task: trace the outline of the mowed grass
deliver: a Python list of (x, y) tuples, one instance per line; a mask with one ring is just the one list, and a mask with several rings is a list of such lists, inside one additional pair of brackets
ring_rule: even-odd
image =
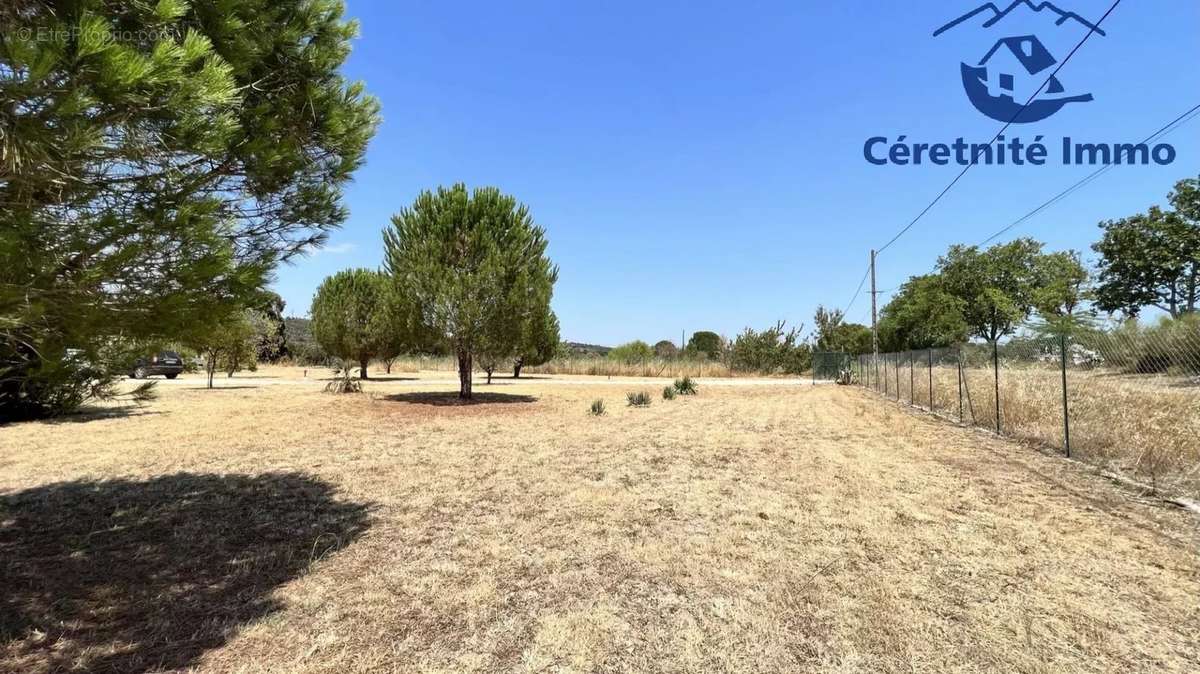
[[(404, 374), (366, 384), (366, 395), (331, 396), (293, 370), (234, 378), (235, 387), (203, 391), (197, 379), (162, 387), (160, 400), (130, 413), (0, 428), (0, 671), (403, 672), (511, 671), (836, 672), (987, 671), (1200, 671), (1200, 578), (1196, 524), (1183, 513), (1134, 499), (1074, 464), (878, 401), (855, 387), (699, 386), (699, 394), (632, 409), (623, 396), (642, 383), (558, 383), (546, 378), (478, 386), (479, 404), (457, 405), (446, 373)], [(606, 416), (588, 415), (595, 398), (608, 400)]]

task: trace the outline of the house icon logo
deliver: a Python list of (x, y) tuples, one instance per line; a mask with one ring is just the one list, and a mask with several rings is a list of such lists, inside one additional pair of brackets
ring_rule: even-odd
[[(977, 110), (990, 118), (1005, 123), (1032, 123), (1048, 118), (1068, 104), (1093, 101), (1091, 93), (1070, 93), (1052, 72), (1057, 60), (1035, 34), (1025, 34), (996, 39), (975, 65), (964, 62), (960, 64), (961, 81), (968, 98)], [(1035, 3), (1030, 0), (1015, 0), (1004, 11), (989, 2), (943, 25), (932, 34), (936, 37), (962, 24), (968, 24), (982, 15), (987, 18), (978, 26), (987, 30), (1024, 10), (1024, 14), (1044, 15), (1053, 20), (1054, 27), (1078, 24), (1091, 31), (1103, 36), (1104, 31), (1076, 14), (1062, 10), (1050, 2)]]

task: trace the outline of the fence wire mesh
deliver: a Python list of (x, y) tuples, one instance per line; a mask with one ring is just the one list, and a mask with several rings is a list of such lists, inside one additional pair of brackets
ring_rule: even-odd
[(952, 347), (857, 356), (850, 364), (854, 382), (879, 394), (880, 398), (923, 409), (958, 422), (1045, 445), (1134, 479), (1156, 490), (1200, 499), (1200, 321), (1177, 321), (1154, 328), (1122, 328), (1110, 331), (1081, 332), (1070, 337), (1050, 335), (1013, 338), (999, 344), (964, 344)]

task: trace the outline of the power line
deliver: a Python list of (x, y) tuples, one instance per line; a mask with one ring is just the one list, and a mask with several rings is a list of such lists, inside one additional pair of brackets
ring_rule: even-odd
[[(1089, 183), (1117, 164), (1108, 163), (1077, 182), (990, 236), (978, 245), (982, 246), (994, 240), (1005, 233)], [(1197, 104), (1143, 140), (1139, 144), (1148, 144), (1159, 138), (1168, 134), (1189, 121), (1200, 113), (1200, 104)]]
[[(1121, 0), (1116, 0), (1113, 4), (1095, 24), (1091, 26), (1087, 33), (1013, 116), (1009, 121), (1005, 123), (986, 145), (991, 145), (1007, 130), (1058, 73), (1115, 9), (1119, 5)], [(971, 160), (948, 185), (911, 221), (886, 243), (878, 249), (877, 253), (882, 253), (909, 230), (946, 195), (974, 164), (974, 156)]]
[(869, 264), (852, 298), (843, 311), (843, 315), (847, 315), (862, 290), (870, 272), (870, 267)]

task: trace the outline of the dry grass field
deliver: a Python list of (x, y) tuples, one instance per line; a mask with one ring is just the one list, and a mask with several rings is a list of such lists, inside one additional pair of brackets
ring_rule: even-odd
[[(655, 385), (603, 379), (532, 378), (477, 387), (478, 403), (458, 405), (447, 373), (398, 374), (366, 384), (365, 395), (321, 394), (321, 371), (263, 371), (204, 390), (194, 376), (161, 386), (160, 399), (143, 408), (0, 428), (0, 671), (7, 672), (610, 672), (978, 672), (1200, 672), (1200, 531), (1187, 515), (1124, 492), (1075, 463), (875, 400), (858, 387), (701, 384), (699, 396), (662, 401)], [(646, 410), (625, 407), (624, 392), (641, 388), (656, 398)], [(590, 417), (587, 407), (598, 396), (609, 403), (607, 416)]]

